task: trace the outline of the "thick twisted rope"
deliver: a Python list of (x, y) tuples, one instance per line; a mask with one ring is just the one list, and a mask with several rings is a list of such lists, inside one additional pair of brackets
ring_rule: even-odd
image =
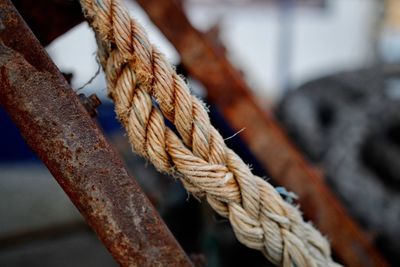
[[(130, 141), (135, 151), (153, 163), (157, 169), (179, 177), (187, 190), (197, 196), (205, 196), (210, 205), (221, 215), (228, 218), (239, 241), (251, 248), (259, 250), (272, 262), (279, 266), (292, 267), (314, 267), (338, 266), (331, 260), (329, 243), (308, 223), (304, 222), (298, 209), (284, 201), (272, 186), (261, 178), (252, 174), (249, 167), (230, 149), (226, 146), (222, 137), (211, 124), (204, 104), (191, 94), (184, 80), (178, 75), (158, 49), (150, 43), (145, 32), (135, 20), (131, 19), (126, 9), (119, 0), (80, 0), (87, 19), (95, 32), (99, 48), (98, 56), (106, 74), (109, 94), (115, 103), (117, 116), (126, 129)], [(172, 122), (175, 126), (179, 136), (166, 126), (164, 118)]]

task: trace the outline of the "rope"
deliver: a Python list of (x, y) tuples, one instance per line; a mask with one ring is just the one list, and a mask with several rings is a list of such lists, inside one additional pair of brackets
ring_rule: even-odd
[[(208, 202), (217, 213), (229, 219), (238, 240), (248, 247), (259, 250), (272, 262), (278, 266), (293, 267), (314, 267), (339, 266), (331, 259), (329, 244), (313, 226), (304, 222), (298, 209), (283, 200), (277, 191), (267, 182), (261, 178), (252, 174), (250, 168), (230, 149), (226, 146), (222, 137), (211, 124), (204, 104), (191, 94), (184, 80), (178, 75), (158, 49), (150, 43), (144, 30), (135, 20), (131, 19), (126, 8), (117, 0), (80, 0), (87, 19), (95, 32), (99, 48), (98, 55), (106, 76), (109, 95), (113, 100), (118, 118), (124, 126), (134, 150), (152, 162), (159, 171), (166, 172), (179, 178), (187, 190), (196, 196), (205, 196)], [(164, 118), (171, 121), (175, 126), (179, 136), (165, 124)]]

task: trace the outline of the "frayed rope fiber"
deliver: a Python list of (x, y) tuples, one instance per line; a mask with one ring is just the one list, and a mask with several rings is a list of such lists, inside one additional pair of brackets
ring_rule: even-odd
[[(312, 225), (304, 221), (298, 209), (283, 200), (277, 191), (268, 182), (253, 174), (249, 168), (238, 155), (226, 146), (220, 134), (210, 123), (209, 116), (203, 103), (191, 94), (186, 83), (174, 70), (161, 52), (151, 43), (142, 27), (131, 17), (123, 4), (118, 0), (80, 0), (88, 22), (94, 30), (98, 44), (98, 56), (106, 75), (109, 96), (113, 99), (117, 115), (126, 130), (134, 150), (154, 164), (158, 170), (178, 177), (189, 192), (198, 197), (204, 196), (215, 211), (222, 216), (228, 218), (239, 241), (248, 247), (259, 250), (272, 262), (278, 266), (291, 267), (321, 267), (340, 266), (332, 260), (329, 243)], [(171, 121), (179, 132), (179, 136), (166, 126), (164, 119)]]

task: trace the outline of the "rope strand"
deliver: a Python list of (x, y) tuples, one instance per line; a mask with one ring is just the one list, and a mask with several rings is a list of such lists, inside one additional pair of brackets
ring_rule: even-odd
[[(99, 48), (98, 54), (102, 66), (106, 74), (109, 95), (114, 101), (117, 115), (124, 127), (134, 150), (152, 162), (158, 170), (178, 177), (188, 191), (197, 196), (205, 196), (208, 202), (217, 213), (228, 218), (239, 241), (251, 248), (259, 250), (272, 262), (278, 266), (291, 267), (313, 267), (340, 266), (331, 259), (329, 244), (314, 227), (304, 221), (298, 209), (286, 202), (282, 198), (270, 184), (261, 178), (252, 174), (250, 169), (239, 156), (226, 146), (221, 135), (211, 124), (204, 104), (191, 94), (184, 80), (178, 75), (159, 50), (151, 44), (145, 32), (139, 24), (129, 16), (127, 10), (119, 0), (80, 0), (87, 19), (95, 32)], [(172, 122), (178, 131), (179, 136), (165, 125), (164, 118)]]

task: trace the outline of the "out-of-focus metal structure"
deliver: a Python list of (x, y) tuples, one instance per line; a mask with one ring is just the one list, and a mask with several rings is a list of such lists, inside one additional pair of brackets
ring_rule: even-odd
[(79, 1), (49, 0), (37, 0), (33, 1), (29, 0), (12, 0), (12, 2), (36, 36), (43, 46), (50, 44), (53, 40), (84, 20)]
[[(0, 17), (5, 28), (0, 35), (4, 43), (15, 51), (2, 46), (3, 56), (2, 77), (11, 76), (16, 80), (2, 79), (0, 86), (2, 91), (0, 99), (20, 128), (29, 143), (49, 167), (60, 183), (100, 237), (121, 264), (125, 266), (136, 259), (145, 266), (158, 261), (172, 261), (180, 266), (189, 266), (190, 263), (132, 179), (125, 173), (122, 165), (86, 113), (74, 94), (67, 86), (57, 70), (16, 14), (9, 1), (0, 0)], [(218, 106), (231, 126), (236, 129), (247, 128), (240, 135), (255, 156), (276, 182), (295, 192), (300, 198), (300, 205), (307, 218), (313, 221), (324, 234), (328, 235), (335, 253), (346, 266), (388, 266), (357, 225), (348, 215), (325, 184), (322, 175), (307, 163), (302, 155), (294, 147), (274, 119), (257, 105), (239, 72), (233, 68), (221, 50), (212, 40), (192, 27), (182, 9), (180, 4), (172, 0), (137, 0), (153, 21), (173, 44), (181, 55), (182, 63), (191, 75), (200, 81), (207, 89), (209, 99)], [(29, 4), (42, 5), (51, 5), (57, 0), (45, 1), (14, 0), (28, 20), (42, 30), (40, 37), (42, 44), (46, 44), (82, 20), (81, 13), (77, 14), (75, 8), (67, 9), (54, 8), (52, 19), (64, 17), (68, 23), (57, 26), (50, 21), (41, 29), (44, 14), (41, 18), (32, 9), (28, 8)], [(95, 167), (87, 168), (92, 156), (98, 161)], [(37, 116), (43, 118), (43, 113), (52, 114), (43, 121), (33, 119)], [(110, 162), (105, 162), (100, 157), (111, 157)], [(77, 172), (83, 165), (85, 169), (83, 173)], [(80, 140), (79, 135), (89, 139)], [(146, 235), (153, 236), (147, 241)], [(104, 217), (104, 212), (112, 217)], [(122, 173), (113, 173), (116, 169)], [(74, 164), (67, 164), (71, 159)], [(49, 119), (57, 117), (54, 122)], [(158, 250), (156, 254), (151, 248)], [(43, 100), (46, 106), (40, 104)], [(61, 165), (59, 160), (65, 160)], [(64, 174), (66, 179), (60, 179)], [(136, 234), (138, 239), (132, 239)]]
[(49, 57), (18, 14), (10, 1), (0, 0), (0, 22), (1, 27), (0, 38), (0, 102), (18, 127), (25, 140), (46, 165), (55, 178), (121, 266), (192, 266), (192, 264), (135, 181), (128, 173), (123, 164), (80, 102), (75, 92), (71, 89)]
[(400, 233), (399, 223), (400, 213), (400, 130), (400, 98), (394, 93), (400, 89), (400, 73), (396, 70), (400, 65), (376, 65), (376, 66), (358, 70), (339, 73), (308, 82), (286, 95), (280, 104), (276, 113), (292, 138), (310, 159), (324, 169), (328, 181), (332, 189), (343, 202), (353, 217), (363, 222), (363, 226), (374, 233), (374, 240), (380, 248), (392, 262), (400, 262), (400, 241), (398, 237)]

